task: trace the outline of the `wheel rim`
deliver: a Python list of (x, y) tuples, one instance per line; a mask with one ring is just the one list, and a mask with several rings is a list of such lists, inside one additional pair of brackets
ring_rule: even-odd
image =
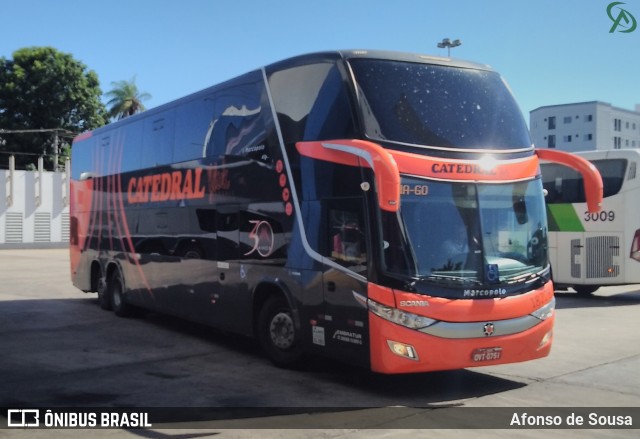
[(279, 349), (284, 350), (291, 348), (294, 343), (294, 325), (291, 317), (288, 313), (280, 312), (274, 316), (271, 321), (269, 330), (272, 343)]
[(101, 277), (98, 281), (98, 284), (97, 291), (100, 296), (104, 296), (106, 292), (107, 288), (107, 284), (105, 279)]
[(113, 303), (116, 308), (120, 306), (122, 302), (121, 291), (122, 291), (120, 283), (116, 281), (113, 286), (112, 297)]

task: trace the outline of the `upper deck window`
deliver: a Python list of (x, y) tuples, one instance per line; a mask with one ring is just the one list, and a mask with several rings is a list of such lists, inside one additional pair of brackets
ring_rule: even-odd
[(345, 79), (335, 63), (321, 63), (298, 66), (274, 72), (269, 79), (269, 85), (272, 91), (273, 99), (284, 141), (288, 145), (299, 141), (350, 138), (354, 137), (354, 129), (351, 111)]
[[(577, 171), (562, 165), (553, 163), (542, 163), (541, 169), (544, 187), (547, 191), (545, 201), (549, 204), (572, 203), (582, 203), (586, 202), (583, 178)], [(625, 171), (628, 163), (626, 159), (604, 159), (600, 160), (592, 160), (593, 165), (597, 168), (601, 175), (603, 182), (603, 196), (606, 198), (618, 194), (622, 188), (624, 180)]]
[(356, 59), (351, 61), (359, 93), (359, 98), (365, 132), (368, 138), (421, 146), (443, 147), (458, 149), (516, 149), (532, 147), (524, 119), (508, 88), (499, 74), (489, 71), (426, 64), (381, 60)]

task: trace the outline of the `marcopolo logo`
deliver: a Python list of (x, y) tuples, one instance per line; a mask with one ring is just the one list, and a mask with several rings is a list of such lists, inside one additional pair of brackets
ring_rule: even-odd
[(619, 32), (622, 33), (630, 33), (636, 30), (637, 26), (636, 18), (628, 11), (619, 6), (626, 4), (622, 2), (613, 2), (608, 5), (607, 10), (608, 17), (610, 18), (613, 23), (609, 33)]

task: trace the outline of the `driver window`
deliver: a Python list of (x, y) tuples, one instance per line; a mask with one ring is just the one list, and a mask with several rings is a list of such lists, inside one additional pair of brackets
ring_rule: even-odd
[(367, 252), (365, 225), (363, 211), (360, 200), (355, 201), (352, 206), (330, 207), (328, 211), (329, 217), (329, 256), (336, 262), (357, 272), (366, 272)]

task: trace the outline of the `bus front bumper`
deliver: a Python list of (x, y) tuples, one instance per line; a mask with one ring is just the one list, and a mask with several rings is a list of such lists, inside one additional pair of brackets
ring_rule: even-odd
[(423, 372), (441, 370), (449, 370), (526, 361), (547, 356), (550, 352), (553, 336), (554, 315), (524, 331), (508, 335), (493, 335), (502, 321), (481, 323), (480, 327), (484, 328), (484, 332), (473, 338), (446, 338), (424, 333), (395, 324), (369, 312), (371, 369), (376, 372), (390, 374)]

